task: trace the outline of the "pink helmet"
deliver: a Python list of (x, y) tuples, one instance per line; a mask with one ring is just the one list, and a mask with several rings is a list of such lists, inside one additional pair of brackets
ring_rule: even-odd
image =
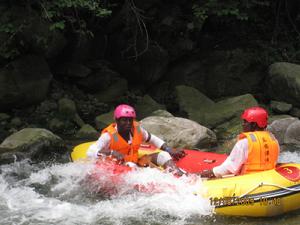
[(268, 114), (266, 110), (260, 107), (253, 107), (246, 109), (240, 117), (248, 122), (253, 122), (257, 123), (257, 124), (260, 128), (264, 128), (267, 126), (268, 118)]
[(136, 113), (133, 107), (130, 106), (125, 104), (120, 104), (122, 105), (119, 105), (115, 108), (114, 113), (114, 119), (119, 119), (121, 117), (127, 117), (136, 118)]

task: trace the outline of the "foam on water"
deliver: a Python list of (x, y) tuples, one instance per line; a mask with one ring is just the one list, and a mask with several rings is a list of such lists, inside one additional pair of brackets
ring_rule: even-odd
[[(201, 218), (205, 215), (213, 215), (213, 210), (208, 200), (193, 194), (202, 190), (202, 180), (194, 176), (184, 176), (177, 178), (170, 174), (148, 168), (130, 172), (124, 176), (116, 192), (108, 198), (104, 198), (96, 193), (90, 192), (86, 178), (93, 170), (93, 165), (81, 163), (51, 164), (31, 164), (28, 160), (1, 166), (0, 181), (0, 210), (1, 224), (37, 224), (41, 225), (58, 224), (179, 224), (188, 224), (192, 217), (196, 217), (197, 224), (205, 223)], [(282, 152), (280, 156), (280, 162), (300, 162), (300, 152)], [(103, 170), (100, 185), (111, 183), (111, 178)]]
[(279, 156), (279, 162), (287, 162), (300, 163), (300, 152), (294, 151), (296, 152), (292, 152), (286, 151), (285, 152), (281, 152)]
[[(86, 192), (84, 185), (86, 184), (85, 177), (91, 172), (92, 164), (73, 163), (46, 165), (41, 164), (37, 165), (32, 165), (27, 161), (1, 166), (0, 183), (0, 208), (1, 224), (121, 224), (130, 224), (134, 222), (137, 224), (184, 224), (187, 219), (194, 215), (201, 217), (203, 215), (209, 215), (213, 212), (207, 200), (193, 194), (201, 188), (201, 180), (194, 177), (187, 177), (175, 178), (172, 174), (163, 173), (154, 169), (146, 169), (128, 173), (124, 178), (124, 182), (117, 193), (109, 198), (98, 198), (97, 194)], [(145, 192), (138, 192), (136, 184), (149, 189)]]

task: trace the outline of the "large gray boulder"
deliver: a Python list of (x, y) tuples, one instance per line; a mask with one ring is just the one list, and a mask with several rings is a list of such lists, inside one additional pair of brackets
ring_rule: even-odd
[(100, 115), (95, 118), (95, 122), (96, 128), (100, 131), (106, 127), (110, 124), (114, 122), (114, 110), (111, 111)]
[(298, 120), (297, 118), (289, 117), (291, 118), (287, 118), (277, 119), (275, 120), (269, 124), (267, 129), (272, 132), (277, 139), (280, 145), (284, 144), (284, 140), (287, 129), (291, 124)]
[(120, 75), (115, 71), (111, 69), (106, 65), (105, 66), (105, 62), (99, 62), (98, 68), (96, 64), (90, 67), (97, 67), (88, 76), (78, 80), (76, 82), (82, 89), (92, 93), (96, 93), (100, 91), (100, 90), (104, 90), (115, 83), (120, 79)]
[(6, 110), (12, 107), (25, 106), (32, 104), (38, 103), (43, 101), (46, 97), (50, 83), (52, 79), (52, 75), (46, 62), (42, 57), (31, 55), (27, 55), (16, 60), (12, 62), (5, 67), (0, 70), (0, 109)]
[(114, 83), (111, 84), (105, 88), (101, 89), (99, 92), (95, 93), (95, 96), (99, 102), (103, 102), (107, 103), (114, 102), (115, 100), (120, 98), (120, 96), (123, 96), (128, 89), (128, 84), (126, 79), (120, 78), (116, 78)]
[(300, 131), (300, 122), (298, 118), (294, 118), (292, 117), (290, 118), (286, 118), (275, 120), (268, 126), (268, 130), (272, 132), (275, 136), (277, 138), (282, 150), (295, 150), (300, 149), (300, 135), (299, 137)]
[(239, 96), (224, 99), (224, 100), (218, 102), (210, 107), (207, 108), (204, 115), (204, 120), (203, 124), (209, 127), (215, 127), (221, 124), (237, 117), (240, 118), (241, 113), (247, 108), (255, 106), (259, 105), (258, 104), (254, 97), (250, 94), (247, 94)]
[(219, 125), (215, 128), (213, 130), (216, 134), (219, 141), (227, 141), (233, 139), (237, 140), (236, 139), (237, 135), (241, 133), (242, 131), (242, 121), (240, 117), (241, 116), (238, 116)]
[(172, 67), (166, 74), (163, 81), (168, 81), (171, 85), (169, 86), (174, 86), (182, 84), (196, 88), (211, 98), (219, 98), (225, 96), (235, 96), (242, 95), (246, 93), (258, 93), (262, 91), (262, 83), (265, 77), (265, 73), (262, 64), (257, 61), (257, 56), (251, 52), (240, 49), (234, 49), (232, 50), (219, 51), (221, 50), (212, 51), (203, 57), (188, 58), (184, 58), (174, 65)]
[(62, 65), (56, 70), (56, 73), (62, 76), (66, 76), (70, 77), (74, 79), (83, 78), (87, 77), (91, 72), (91, 69), (81, 64), (77, 63), (66, 63)]
[[(160, 79), (165, 72), (167, 68), (169, 61), (169, 56), (167, 51), (161, 46), (156, 43), (149, 43), (146, 47), (142, 39), (137, 40), (129, 39), (123, 35), (119, 30), (116, 34), (111, 36), (112, 39), (111, 43), (115, 46), (109, 46), (112, 50), (111, 52), (112, 56), (111, 60), (126, 79), (131, 81), (138, 80), (150, 86), (154, 83)], [(131, 46), (131, 42), (136, 43)], [(130, 44), (131, 48), (127, 48)], [(128, 40), (130, 43), (129, 45)]]
[(151, 116), (155, 116), (168, 117), (174, 117), (174, 115), (173, 115), (169, 112), (165, 110), (155, 110), (157, 111), (153, 111), (151, 114)]
[(4, 162), (8, 163), (14, 160), (16, 156), (20, 156), (22, 158), (26, 157), (30, 157), (30, 158), (44, 154), (49, 154), (52, 149), (59, 150), (62, 146), (62, 139), (51, 132), (45, 129), (39, 128), (25, 128), (7, 137), (0, 145), (0, 163)]
[(292, 105), (284, 102), (281, 102), (272, 100), (270, 103), (271, 108), (273, 112), (280, 114), (286, 114), (291, 111), (292, 107)]
[(247, 107), (257, 106), (258, 104), (254, 97), (252, 95), (248, 94), (243, 95), (224, 99), (215, 103), (210, 99), (196, 89), (191, 87), (183, 86), (176, 86), (177, 99), (177, 103), (180, 107), (180, 111), (185, 113), (189, 119), (193, 120), (204, 126), (211, 128), (214, 128), (233, 119), (237, 117), (239, 118), (244, 109), (249, 108)]
[(154, 111), (159, 110), (165, 110), (166, 108), (165, 106), (158, 103), (150, 96), (148, 95), (146, 95), (139, 99), (136, 105), (135, 106), (137, 114), (137, 117), (139, 120), (151, 115)]
[(142, 126), (148, 131), (153, 134), (161, 138), (169, 145), (174, 147), (193, 148), (202, 148), (207, 147), (216, 143), (216, 137), (214, 133), (209, 129), (193, 121), (184, 118), (174, 117), (164, 117), (152, 116), (146, 118), (141, 121)]
[(68, 98), (61, 98), (58, 102), (58, 109), (61, 115), (65, 118), (72, 118), (76, 115), (77, 111), (76, 106), (74, 101)]
[(95, 140), (99, 138), (100, 134), (100, 132), (98, 132), (95, 128), (88, 124), (84, 124), (77, 132), (75, 136), (80, 139)]
[(199, 114), (204, 114), (207, 108), (212, 106), (216, 103), (213, 101), (198, 90), (192, 87), (183, 85), (180, 85), (175, 87), (175, 93), (179, 107), (180, 111), (185, 114), (187, 114), (187, 117), (198, 122), (203, 122), (204, 118), (200, 118)]
[(300, 147), (300, 121), (298, 120), (288, 126), (288, 127), (286, 131), (284, 139), (284, 143), (287, 147), (287, 149), (291, 148), (291, 150), (294, 149), (299, 149)]
[(205, 88), (206, 72), (202, 62), (203, 61), (198, 58), (195, 60), (191, 59), (187, 59), (183, 61), (181, 61), (171, 67), (170, 66), (170, 71), (166, 72), (165, 79), (170, 82), (173, 86), (183, 85), (188, 86), (202, 90), (202, 89), (205, 90)]
[(204, 60), (203, 65), (206, 71), (205, 76), (207, 81), (204, 83), (204, 87), (206, 90), (206, 94), (211, 97), (216, 98), (224, 96), (235, 96), (242, 95), (246, 93), (256, 93), (260, 91), (262, 86), (260, 85), (263, 81), (265, 76), (264, 69), (261, 63), (257, 61), (257, 56), (252, 52), (237, 48), (237, 49), (228, 50), (222, 51), (217, 50), (210, 53)]
[(287, 102), (294, 105), (299, 107), (300, 105), (300, 65), (284, 62), (278, 62), (270, 65), (269, 69), (269, 73), (267, 79), (267, 87), (268, 93), (272, 99)]
[(294, 117), (296, 117), (300, 118), (300, 109), (296, 107), (293, 107), (290, 112), (289, 114)]

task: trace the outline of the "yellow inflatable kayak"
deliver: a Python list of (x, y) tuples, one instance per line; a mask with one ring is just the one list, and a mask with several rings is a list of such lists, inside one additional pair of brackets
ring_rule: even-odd
[[(203, 182), (204, 188), (199, 189), (197, 194), (209, 198), (210, 204), (214, 206), (216, 214), (235, 216), (268, 217), (278, 215), (295, 210), (300, 208), (300, 164), (289, 163), (278, 165), (276, 169), (244, 175), (228, 177), (220, 179), (204, 180)], [(184, 150), (188, 155), (176, 162), (179, 167), (190, 173), (198, 173), (206, 169), (210, 169), (220, 164), (226, 159), (226, 155), (214, 153), (191, 150)], [(88, 142), (76, 146), (71, 153), (71, 157), (73, 161), (86, 160), (86, 152), (88, 148), (93, 142)], [(139, 156), (156, 152), (161, 151), (150, 146), (144, 145), (139, 149)]]

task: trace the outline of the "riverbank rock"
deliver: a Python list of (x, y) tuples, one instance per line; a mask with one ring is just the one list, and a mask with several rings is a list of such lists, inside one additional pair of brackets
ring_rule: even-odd
[(12, 107), (25, 106), (38, 103), (43, 101), (46, 97), (50, 83), (52, 79), (52, 75), (50, 71), (47, 62), (41, 57), (32, 55), (28, 55), (20, 58), (10, 63), (5, 67), (0, 70), (0, 109), (6, 110), (12, 108)]
[(135, 107), (137, 114), (137, 116), (138, 120), (139, 120), (151, 115), (151, 113), (152, 113), (157, 110), (165, 110), (166, 108), (165, 106), (158, 103), (150, 96), (149, 95), (145, 95), (138, 101)]
[(280, 101), (284, 101), (299, 107), (300, 105), (300, 65), (284, 62), (278, 62), (270, 65), (267, 79), (267, 87), (268, 93), (272, 99)]
[(264, 68), (261, 63), (257, 61), (257, 55), (253, 54), (253, 51), (249, 51), (239, 48), (229, 50), (215, 50), (205, 53), (205, 57), (200, 54), (195, 57), (190, 55), (172, 65), (168, 70), (162, 82), (167, 81), (172, 85), (169, 86), (175, 86), (182, 84), (196, 88), (206, 95), (213, 99), (228, 96), (235, 96), (242, 95), (246, 93), (259, 93), (263, 91), (261, 83), (262, 83), (265, 77)]
[(100, 134), (97, 130), (90, 125), (88, 124), (84, 124), (77, 132), (75, 136), (80, 139), (95, 140), (99, 138)]
[(261, 91), (262, 87), (261, 83), (263, 82), (265, 76), (264, 69), (261, 63), (257, 60), (257, 56), (252, 51), (248, 51), (245, 49), (240, 48), (236, 48), (231, 50), (217, 50), (213, 51), (206, 57), (202, 63), (205, 70), (205, 77), (206, 79), (204, 85), (206, 92), (203, 93), (212, 98), (219, 98), (225, 96), (237, 96), (242, 95), (246, 93), (257, 93)]
[(153, 112), (152, 112), (151, 116), (155, 116), (168, 117), (174, 117), (174, 115), (173, 115), (169, 112), (165, 110), (157, 110)]
[(290, 114), (291, 116), (300, 118), (300, 109), (296, 107), (293, 107), (290, 112)]
[(288, 126), (288, 127), (285, 134), (284, 141), (285, 149), (289, 150), (293, 150), (298, 149), (300, 148), (300, 135), (299, 137), (300, 131), (300, 121), (298, 120), (296, 121)]
[(224, 99), (215, 103), (210, 99), (196, 89), (191, 87), (183, 86), (176, 86), (177, 99), (177, 103), (180, 107), (180, 111), (185, 113), (189, 119), (197, 122), (202, 125), (210, 128), (214, 128), (233, 119), (237, 117), (239, 118), (244, 109), (249, 108), (247, 107), (257, 106), (258, 104), (254, 97), (252, 95), (248, 94), (243, 95)]
[(244, 95), (227, 98), (223, 100), (218, 102), (210, 107), (207, 108), (204, 116), (206, 122), (204, 124), (209, 126), (207, 127), (215, 127), (219, 125), (237, 117), (239, 118), (241, 114), (245, 109), (253, 106), (257, 106), (258, 104), (254, 97), (250, 94), (246, 94)]
[(126, 79), (120, 78), (116, 78), (114, 82), (110, 85), (96, 93), (95, 92), (95, 97), (96, 97), (98, 101), (106, 103), (114, 102), (115, 100), (120, 98), (120, 96), (123, 96), (128, 89), (128, 83)]
[(96, 128), (100, 131), (106, 127), (110, 124), (114, 122), (114, 110), (111, 111), (107, 113), (103, 114), (102, 114), (98, 116), (95, 118), (95, 122)]
[(150, 86), (160, 79), (165, 72), (167, 68), (169, 60), (169, 56), (167, 51), (161, 46), (156, 43), (149, 43), (148, 46), (144, 46), (143, 40), (137, 40), (138, 43), (131, 47), (125, 50), (127, 43), (123, 40), (127, 40), (130, 42), (135, 40), (126, 36), (118, 29), (116, 34), (111, 35), (113, 46), (108, 46), (113, 50), (111, 51), (112, 55), (111, 60), (118, 70), (118, 71), (122, 71), (122, 75), (129, 81), (139, 81)]
[(0, 113), (0, 124), (2, 125), (7, 122), (10, 118), (11, 116), (5, 113)]
[(298, 118), (290, 117), (291, 118), (286, 118), (275, 120), (268, 126), (268, 130), (272, 132), (274, 134), (278, 141), (280, 145), (282, 150), (290, 150), (299, 149), (300, 147), (300, 135), (299, 137), (300, 129), (300, 122)]
[(184, 118), (176, 117), (164, 117), (152, 116), (146, 118), (141, 121), (142, 126), (148, 131), (161, 138), (169, 145), (173, 147), (194, 148), (202, 148), (210, 146), (216, 144), (216, 135), (209, 129), (193, 121)]
[(285, 114), (291, 111), (292, 107), (292, 105), (284, 102), (275, 101), (271, 101), (270, 105), (273, 112), (280, 114)]
[(28, 157), (31, 158), (38, 157), (42, 155), (51, 153), (51, 149), (56, 151), (62, 148), (63, 144), (62, 143), (62, 139), (51, 132), (45, 129), (39, 128), (25, 128), (7, 137), (0, 145), (0, 163), (10, 163), (17, 159)]
[(175, 87), (175, 94), (177, 98), (177, 103), (179, 106), (181, 113), (186, 114), (189, 119), (194, 120), (200, 123), (204, 123), (204, 114), (207, 108), (212, 106), (216, 103), (198, 90), (192, 87), (187, 86), (183, 85), (179, 85)]
[(58, 101), (58, 109), (60, 114), (65, 118), (74, 118), (74, 117), (77, 112), (76, 106), (74, 101), (70, 99), (66, 98), (63, 98)]
[(66, 63), (62, 65), (56, 70), (56, 74), (60, 75), (61, 76), (66, 76), (70, 77), (74, 79), (75, 78), (84, 78), (88, 76), (91, 72), (91, 70), (87, 67), (83, 65), (78, 63), (79, 64), (73, 63)]
[(275, 120), (269, 124), (267, 129), (273, 133), (277, 139), (280, 145), (284, 144), (284, 140), (285, 134), (287, 130), (288, 127), (293, 123), (299, 119), (291, 117), (289, 118), (284, 118)]
[(98, 90), (105, 90), (119, 79), (120, 79), (120, 74), (113, 70), (108, 67), (105, 62), (99, 62), (97, 67), (96, 63), (92, 66), (90, 67), (93, 67), (93, 71), (86, 77), (83, 78), (76, 81), (77, 85), (84, 90), (90, 93), (96, 93), (100, 91)]

